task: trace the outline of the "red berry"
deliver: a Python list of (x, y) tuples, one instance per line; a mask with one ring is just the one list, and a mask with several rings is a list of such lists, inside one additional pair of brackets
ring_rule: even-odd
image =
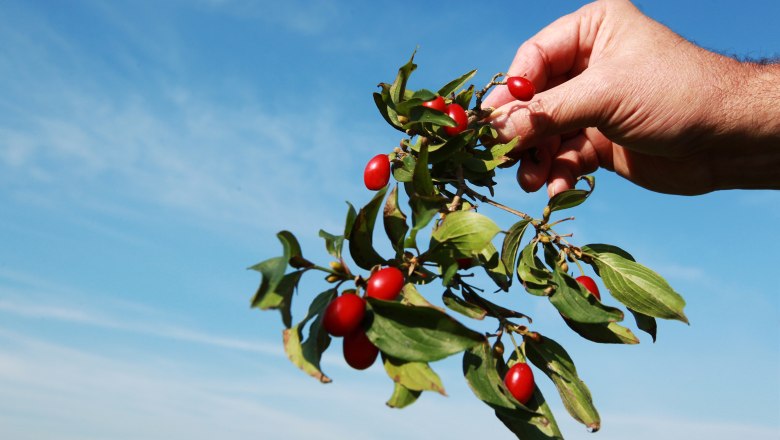
[(533, 97), (535, 93), (535, 88), (532, 82), (528, 79), (524, 77), (508, 77), (506, 82), (510, 93), (515, 99), (522, 101), (530, 101)]
[(532, 370), (527, 363), (517, 363), (510, 368), (504, 378), (504, 383), (514, 398), (524, 405), (531, 399), (535, 388), (535, 384)]
[(467, 127), (468, 122), (468, 118), (466, 112), (460, 105), (456, 103), (452, 103), (446, 107), (446, 112), (448, 116), (454, 120), (457, 125), (454, 127), (444, 127), (445, 133), (450, 136), (454, 136), (464, 131)]
[(362, 329), (359, 329), (346, 335), (343, 340), (343, 354), (347, 364), (356, 369), (363, 370), (371, 366), (375, 361), (379, 352), (378, 348), (370, 341)]
[(365, 314), (366, 303), (364, 299), (355, 294), (348, 293), (340, 296), (331, 301), (324, 312), (323, 325), (326, 331), (333, 336), (344, 336), (358, 328), (362, 321)]
[(459, 269), (464, 270), (464, 269), (468, 269), (472, 267), (474, 262), (473, 258), (458, 258), (456, 261)]
[(446, 104), (442, 96), (435, 96), (437, 97), (429, 101), (424, 102), (422, 105), (429, 108), (444, 112), (446, 111)]
[(402, 289), (404, 284), (404, 275), (400, 270), (394, 267), (386, 267), (374, 273), (369, 279), (367, 283), (366, 295), (370, 297), (386, 300), (393, 300), (398, 296)]
[(388, 156), (384, 154), (380, 154), (373, 157), (367, 164), (364, 171), (364, 182), (366, 187), (370, 190), (379, 190), (385, 187), (389, 181), (390, 173), (390, 162)]
[(600, 300), (600, 295), (598, 287), (595, 282), (590, 276), (582, 275), (578, 277), (577, 276), (576, 281), (583, 285), (589, 292), (599, 300)]

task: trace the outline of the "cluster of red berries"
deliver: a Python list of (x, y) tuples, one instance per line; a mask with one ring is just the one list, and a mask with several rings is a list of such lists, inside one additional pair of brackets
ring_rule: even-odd
[[(466, 112), (461, 105), (454, 103), (447, 104), (442, 96), (436, 96), (435, 98), (421, 104), (426, 107), (446, 114), (455, 121), (456, 126), (452, 127), (443, 127), (445, 133), (449, 136), (455, 136), (466, 130), (468, 123), (468, 117)], [(370, 190), (376, 191), (385, 187), (389, 181), (390, 173), (390, 163), (387, 155), (380, 154), (373, 157), (366, 166), (364, 172), (364, 182), (366, 187)]]
[[(436, 96), (434, 99), (424, 102), (423, 106), (443, 113), (450, 117), (457, 124), (453, 127), (446, 126), (442, 129), (449, 136), (455, 136), (465, 131), (468, 125), (468, 115), (462, 106), (454, 102), (447, 104), (442, 96)], [(385, 187), (389, 181), (391, 171), (389, 158), (382, 153), (373, 157), (367, 164), (364, 171), (364, 184), (370, 190), (377, 191)], [(530, 101), (535, 93), (535, 86), (526, 77), (507, 77), (506, 84), (511, 95), (516, 99), (522, 101)]]
[[(379, 351), (367, 337), (362, 327), (366, 305), (365, 299), (355, 294), (345, 292), (330, 303), (325, 311), (324, 322), (325, 328), (332, 336), (344, 336), (343, 350), (346, 362), (355, 369), (365, 369), (374, 363)], [(378, 271), (369, 278), (365, 295), (385, 300), (394, 300), (403, 288), (404, 278), (402, 272), (395, 267), (388, 267)], [(535, 387), (533, 372), (527, 363), (521, 362), (511, 366), (504, 378), (504, 384), (515, 399), (524, 404), (531, 400)], [(421, 105), (448, 115), (457, 124), (453, 127), (442, 127), (448, 136), (455, 136), (467, 129), (468, 117), (463, 107), (456, 103), (447, 104), (442, 96), (438, 96)], [(366, 166), (364, 172), (364, 183), (369, 190), (378, 191), (388, 184), (391, 171), (389, 157), (383, 153), (373, 157)], [(506, 83), (510, 94), (516, 99), (522, 101), (530, 101), (536, 92), (532, 82), (524, 77), (508, 77)], [(584, 276), (577, 278), (593, 295), (600, 299), (597, 287), (591, 278)], [(461, 269), (469, 268), (473, 263), (472, 259), (459, 259), (458, 264)]]
[[(351, 290), (344, 292), (329, 303), (324, 313), (323, 324), (326, 331), (333, 336), (344, 337), (343, 344), (343, 354), (347, 364), (356, 369), (362, 370), (371, 366), (377, 358), (379, 351), (366, 335), (363, 325), (366, 307), (366, 300)], [(402, 290), (404, 283), (403, 273), (395, 267), (386, 267), (372, 274), (366, 284), (366, 296), (389, 301), (395, 300)]]

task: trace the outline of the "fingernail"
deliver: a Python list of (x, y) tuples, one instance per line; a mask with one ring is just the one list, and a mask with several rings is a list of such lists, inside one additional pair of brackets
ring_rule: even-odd
[(552, 182), (548, 185), (548, 193), (551, 198), (561, 191), (560, 184), (559, 182), (556, 181)]

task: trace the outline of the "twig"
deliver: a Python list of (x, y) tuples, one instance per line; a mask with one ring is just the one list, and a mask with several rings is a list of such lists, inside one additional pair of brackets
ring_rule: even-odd
[(471, 197), (481, 202), (486, 203), (493, 206), (511, 213), (516, 215), (524, 219), (532, 220), (532, 217), (527, 214), (504, 205), (500, 203), (494, 201), (483, 195), (478, 193), (470, 188), (465, 188), (465, 193)]

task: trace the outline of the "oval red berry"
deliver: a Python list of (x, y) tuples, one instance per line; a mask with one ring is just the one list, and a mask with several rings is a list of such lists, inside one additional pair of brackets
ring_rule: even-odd
[(445, 101), (442, 96), (437, 96), (437, 97), (429, 101), (424, 102), (422, 105), (429, 108), (444, 112), (446, 111), (446, 105)]
[(597, 285), (594, 280), (590, 276), (582, 275), (578, 277), (577, 276), (576, 281), (583, 285), (589, 292), (599, 300), (600, 300), (600, 294), (599, 289)]
[(379, 351), (377, 347), (370, 341), (362, 329), (359, 329), (346, 335), (343, 340), (343, 354), (346, 362), (353, 368), (360, 370), (366, 369), (374, 363), (378, 355)]
[(504, 379), (504, 383), (507, 388), (515, 399), (519, 401), (520, 403), (525, 404), (531, 399), (535, 388), (535, 384), (532, 370), (527, 363), (517, 363), (509, 369)]
[(533, 97), (535, 93), (535, 88), (532, 82), (528, 79), (524, 77), (507, 77), (507, 86), (511, 95), (516, 99), (522, 101), (530, 101)]
[(334, 336), (344, 336), (360, 327), (365, 314), (366, 303), (364, 299), (355, 294), (343, 294), (332, 301), (327, 307), (324, 313), (323, 322), (323, 326), (328, 333)]
[(384, 300), (394, 300), (398, 296), (402, 289), (404, 284), (404, 275), (400, 270), (394, 267), (386, 267), (374, 273), (369, 279), (367, 283), (366, 296)]
[(467, 127), (468, 123), (468, 119), (467, 115), (465, 111), (460, 105), (456, 103), (452, 103), (446, 107), (446, 112), (448, 116), (454, 120), (457, 125), (454, 127), (444, 127), (444, 131), (450, 136), (454, 136), (464, 131)]
[(366, 187), (370, 190), (379, 190), (383, 188), (388, 184), (390, 175), (390, 162), (388, 156), (384, 154), (380, 154), (373, 157), (367, 164), (364, 171), (364, 182)]

